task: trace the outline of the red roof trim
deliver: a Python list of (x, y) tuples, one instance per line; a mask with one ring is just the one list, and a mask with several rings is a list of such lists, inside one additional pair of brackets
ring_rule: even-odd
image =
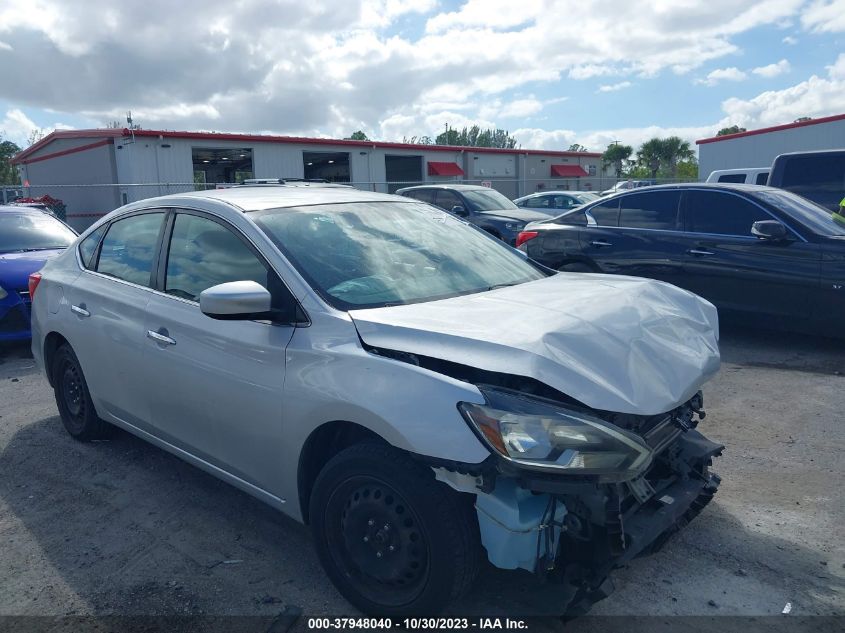
[(461, 176), (465, 173), (461, 167), (455, 162), (443, 162), (429, 161), (427, 164), (428, 176)]
[(44, 155), (29, 159), (22, 159), (21, 157), (22, 153), (15, 157), (12, 162), (15, 164), (19, 163), (26, 164), (34, 163), (84, 151), (111, 144), (113, 143), (113, 139), (104, 139), (93, 143), (92, 143)]
[(49, 144), (53, 141), (59, 139), (90, 138), (116, 138), (123, 137), (125, 130), (109, 128), (109, 129), (67, 130), (56, 130), (28, 148), (17, 154), (10, 162), (14, 164), (25, 162), (35, 162), (33, 161), (24, 161), (27, 157)]
[(553, 165), (550, 166), (550, 171), (551, 177), (568, 178), (589, 176), (589, 172), (580, 165)]
[[(354, 147), (392, 149), (405, 149), (419, 151), (434, 151), (535, 155), (569, 157), (585, 157), (596, 158), (601, 157), (601, 153), (546, 150), (484, 148), (476, 147), (435, 145), (429, 145), (376, 141), (364, 141), (302, 137), (248, 134), (150, 130), (134, 130), (135, 137), (155, 137), (246, 142), (260, 142), (315, 145), (344, 145)], [(25, 158), (30, 154), (56, 139), (67, 138), (105, 138), (130, 137), (129, 129), (113, 129), (72, 130), (57, 130), (16, 156), (15, 161)]]
[(843, 120), (845, 120), (845, 114), (839, 114), (810, 120), (785, 124), (743, 132), (728, 135), (718, 136), (697, 140), (696, 143), (698, 145), (744, 137), (784, 130)]

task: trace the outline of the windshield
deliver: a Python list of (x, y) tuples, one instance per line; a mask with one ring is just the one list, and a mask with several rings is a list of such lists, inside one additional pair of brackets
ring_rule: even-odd
[(825, 208), (805, 198), (787, 191), (775, 191), (768, 190), (755, 193), (764, 201), (782, 210), (818, 234), (826, 236), (834, 236), (845, 235), (845, 218), (837, 213), (832, 213)]
[(574, 196), (583, 203), (588, 203), (598, 199), (600, 196), (594, 193), (575, 193)]
[(470, 205), (472, 211), (479, 212), (492, 211), (506, 209), (516, 209), (517, 207), (513, 202), (497, 191), (490, 189), (479, 189), (477, 190), (465, 190), (461, 192)]
[(545, 277), (542, 273), (508, 246), (448, 213), (420, 203), (373, 202), (323, 205), (255, 212), (252, 216), (309, 283), (333, 306), (343, 310), (420, 302), (483, 291), (495, 287), (518, 284)]
[(75, 240), (76, 234), (60, 221), (44, 213), (37, 212), (21, 213), (2, 211), (0, 215), (0, 252), (14, 252), (65, 248)]

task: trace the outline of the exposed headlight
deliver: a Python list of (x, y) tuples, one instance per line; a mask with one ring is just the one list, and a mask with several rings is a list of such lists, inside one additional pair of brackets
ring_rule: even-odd
[(603, 481), (627, 481), (640, 475), (651, 464), (652, 452), (642, 439), (633, 434), (583, 412), (512, 392), (486, 388), (481, 390), (486, 400), (485, 406), (461, 401), (458, 406), (463, 415), (480, 433), (490, 447), (507, 459), (527, 467), (550, 470), (564, 474), (598, 476)]
[(5, 299), (8, 295), (7, 291), (1, 286), (0, 287), (0, 300)]
[(521, 223), (516, 223), (509, 222), (505, 223), (505, 228), (509, 230), (517, 231), (521, 231), (524, 227), (525, 225)]

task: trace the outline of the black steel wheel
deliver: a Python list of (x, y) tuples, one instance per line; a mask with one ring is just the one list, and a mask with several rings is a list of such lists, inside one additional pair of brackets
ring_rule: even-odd
[(330, 578), (347, 600), (367, 614), (391, 616), (435, 614), (468, 588), (477, 573), (480, 549), (477, 520), (469, 499), (436, 481), (431, 470), (415, 462), (402, 452), (382, 444), (366, 443), (347, 448), (330, 460), (318, 477), (312, 493), (309, 514), (318, 552)]
[(70, 346), (65, 344), (59, 347), (53, 356), (51, 369), (55, 398), (63, 424), (70, 435), (79, 440), (86, 441), (103, 437), (107, 431), (107, 426), (97, 415), (79, 361)]

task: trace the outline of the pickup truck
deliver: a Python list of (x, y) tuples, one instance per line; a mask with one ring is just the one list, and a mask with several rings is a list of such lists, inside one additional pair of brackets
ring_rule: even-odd
[(840, 203), (845, 195), (845, 149), (788, 153), (779, 155), (774, 160), (767, 185), (790, 191), (809, 199), (833, 212), (838, 210)]

